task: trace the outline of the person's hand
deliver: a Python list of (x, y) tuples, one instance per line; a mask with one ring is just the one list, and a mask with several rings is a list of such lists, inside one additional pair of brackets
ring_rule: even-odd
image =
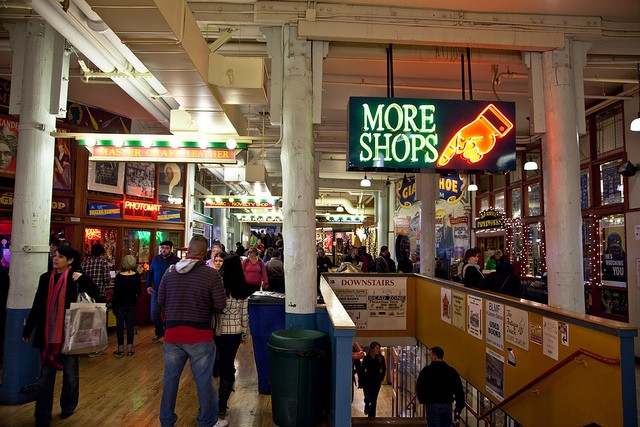
[(147, 287), (147, 291), (148, 295), (152, 295), (153, 293), (153, 287)]
[(80, 272), (73, 272), (72, 275), (73, 281), (77, 281), (82, 275), (82, 273)]
[(496, 142), (497, 138), (502, 138), (513, 128), (513, 124), (492, 104), (489, 104), (476, 119), (459, 130), (450, 140), (437, 162), (438, 167), (445, 166), (456, 155), (460, 155), (470, 163), (476, 163), (480, 161), (484, 155), (492, 150)]

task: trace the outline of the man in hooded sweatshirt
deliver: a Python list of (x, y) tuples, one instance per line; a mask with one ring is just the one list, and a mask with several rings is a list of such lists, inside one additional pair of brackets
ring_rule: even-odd
[(205, 262), (207, 251), (207, 240), (201, 236), (195, 236), (190, 241), (186, 259), (169, 268), (162, 278), (158, 291), (158, 303), (165, 309), (164, 366), (163, 392), (160, 411), (161, 426), (174, 426), (178, 419), (175, 408), (180, 378), (187, 360), (189, 360), (197, 391), (199, 404), (198, 427), (223, 427), (228, 425), (227, 421), (218, 419), (219, 411), (218, 398), (212, 375), (216, 352), (211, 321), (215, 313), (221, 313), (226, 305), (226, 296), (221, 277), (218, 271), (207, 266)]

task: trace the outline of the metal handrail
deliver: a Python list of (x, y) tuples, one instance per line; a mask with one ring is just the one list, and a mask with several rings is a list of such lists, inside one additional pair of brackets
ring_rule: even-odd
[(511, 395), (485, 413), (476, 418), (479, 420), (484, 420), (486, 425), (486, 418), (493, 413), (501, 408), (522, 394), (530, 389), (535, 385), (548, 377), (572, 361), (581, 362), (574, 359), (578, 356), (585, 355), (603, 363), (611, 365), (620, 365), (620, 359), (608, 358), (602, 356), (581, 348), (577, 350), (555, 365), (519, 389)]

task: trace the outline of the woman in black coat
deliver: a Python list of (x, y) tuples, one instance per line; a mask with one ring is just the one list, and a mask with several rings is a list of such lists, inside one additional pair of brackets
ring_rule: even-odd
[(53, 270), (41, 275), (31, 310), (24, 327), (22, 337), (24, 342), (29, 342), (34, 331), (33, 346), (41, 350), (42, 357), (40, 374), (37, 385), (37, 393), (35, 413), (36, 425), (49, 425), (51, 420), (56, 372), (62, 368), (63, 374), (63, 382), (60, 403), (62, 420), (72, 415), (78, 403), (79, 393), (79, 371), (77, 355), (66, 355), (61, 353), (64, 336), (65, 311), (69, 308), (71, 303), (77, 301), (79, 292), (85, 292), (95, 299), (99, 296), (99, 288), (80, 270), (81, 254), (69, 246), (62, 246), (56, 252), (53, 259)]
[(386, 362), (384, 357), (380, 351), (380, 344), (374, 340), (369, 347), (369, 351), (363, 359), (360, 370), (358, 374), (358, 381), (359, 387), (363, 389), (364, 395), (364, 413), (370, 417), (376, 417), (377, 398), (381, 387), (381, 383), (386, 373)]

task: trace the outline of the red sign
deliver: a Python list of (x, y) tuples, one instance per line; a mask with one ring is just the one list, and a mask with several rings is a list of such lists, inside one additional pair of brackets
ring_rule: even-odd
[(124, 208), (129, 209), (136, 211), (155, 212), (159, 212), (161, 205), (141, 202), (131, 201), (125, 201)]
[(236, 163), (235, 154), (235, 150), (231, 150), (219, 148), (199, 149), (201, 148), (184, 148), (156, 147), (147, 148), (141, 147), (94, 146), (89, 148), (91, 152), (91, 160), (112, 161), (110, 160), (127, 161), (162, 162), (199, 163)]

